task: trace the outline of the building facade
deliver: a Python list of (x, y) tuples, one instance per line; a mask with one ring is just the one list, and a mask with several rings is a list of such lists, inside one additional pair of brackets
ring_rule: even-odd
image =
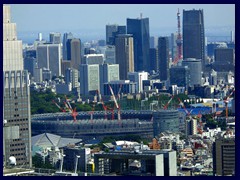
[(204, 70), (205, 64), (205, 38), (204, 23), (204, 19), (203, 10), (183, 10), (183, 57), (184, 59), (188, 58), (192, 58), (201, 59), (202, 67)]
[(118, 35), (116, 39), (116, 64), (119, 64), (120, 79), (122, 80), (126, 80), (127, 78), (127, 73), (130, 72), (134, 72), (135, 68), (134, 70), (134, 44), (133, 37), (130, 35)]
[(150, 71), (149, 66), (149, 54), (150, 44), (149, 25), (149, 18), (143, 18), (133, 19), (127, 18), (127, 33), (133, 35), (134, 47), (134, 70), (137, 71), (144, 71), (148, 72)]
[(16, 24), (11, 22), (10, 5), (3, 5), (3, 156), (4, 166), (9, 166), (9, 158), (13, 155), (16, 159), (16, 166), (28, 167), (32, 167), (31, 148), (31, 125), (30, 102), (29, 75), (27, 71), (23, 70), (23, 62), (22, 45), (22, 41), (18, 40), (17, 37)]
[(169, 80), (169, 42), (168, 37), (159, 37), (158, 42), (158, 56), (159, 66), (159, 70), (160, 76), (159, 77), (161, 81), (164, 81)]

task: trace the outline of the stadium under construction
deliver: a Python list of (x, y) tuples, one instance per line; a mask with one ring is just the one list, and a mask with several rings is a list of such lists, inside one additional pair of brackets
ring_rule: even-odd
[[(54, 113), (40, 114), (32, 115), (32, 136), (37, 135), (43, 133), (51, 133), (59, 135), (63, 137), (67, 137), (71, 138), (73, 137), (77, 138), (81, 138), (85, 140), (96, 138), (100, 139), (106, 136), (118, 136), (130, 134), (133, 135), (139, 135), (144, 138), (153, 138), (153, 123), (154, 119), (153, 112), (155, 111), (145, 110), (140, 111), (130, 110), (122, 110), (121, 113), (121, 119), (118, 118), (118, 111), (110, 112), (99, 111), (91, 112), (78, 112), (76, 117), (77, 121), (74, 121), (70, 113)], [(192, 110), (192, 114), (197, 114), (200, 112), (203, 114), (210, 113), (211, 109), (207, 108), (196, 108)], [(185, 113), (183, 109), (176, 110), (177, 111)], [(171, 114), (168, 115), (171, 117)]]

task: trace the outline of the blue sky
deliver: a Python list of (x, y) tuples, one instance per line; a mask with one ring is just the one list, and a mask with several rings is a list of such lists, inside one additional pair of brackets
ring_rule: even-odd
[(176, 14), (179, 7), (181, 14), (183, 9), (187, 10), (196, 9), (204, 9), (204, 14), (205, 28), (210, 31), (216, 27), (227, 27), (228, 31), (230, 27), (233, 31), (235, 27), (235, 4), (141, 4), (68, 4), (11, 4), (12, 23), (13, 22), (17, 23), (17, 28), (18, 32), (31, 31), (35, 32), (48, 31), (64, 32), (77, 31), (82, 31), (82, 33), (96, 33), (96, 31), (105, 35), (105, 24), (113, 24), (126, 25), (126, 18), (136, 18), (140, 17), (140, 13), (142, 13), (144, 17), (148, 17), (150, 22), (150, 32), (156, 33), (164, 35), (166, 29), (171, 29), (173, 32), (177, 30), (177, 21)]

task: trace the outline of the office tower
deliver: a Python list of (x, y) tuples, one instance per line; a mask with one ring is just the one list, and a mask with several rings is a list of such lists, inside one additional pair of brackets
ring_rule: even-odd
[(158, 53), (159, 65), (159, 69), (160, 75), (159, 77), (161, 81), (165, 81), (169, 79), (169, 41), (167, 37), (159, 37), (158, 42)]
[(69, 68), (65, 70), (65, 80), (66, 84), (72, 83), (70, 84), (72, 84), (72, 88), (74, 88), (79, 87), (78, 76), (79, 78), (79, 73), (77, 69)]
[(145, 18), (133, 19), (127, 18), (127, 33), (133, 35), (134, 45), (134, 69), (136, 72), (139, 71), (144, 71), (149, 72), (149, 51), (150, 45), (149, 26), (149, 18)]
[(73, 38), (71, 41), (71, 57), (72, 67), (74, 68), (78, 68), (81, 63), (81, 40), (76, 38)]
[(37, 62), (36, 58), (30, 57), (25, 57), (24, 60), (24, 70), (27, 70), (30, 74), (31, 77), (35, 76), (34, 75), (34, 70), (37, 66)]
[(233, 136), (229, 135), (229, 136), (218, 137), (213, 144), (213, 171), (214, 175), (221, 176), (227, 176), (235, 174), (236, 170), (235, 164), (236, 159), (235, 148), (235, 136)]
[(173, 85), (177, 85), (179, 87), (186, 87), (184, 88), (188, 89), (190, 81), (190, 70), (188, 66), (175, 66), (170, 68), (170, 84)]
[(170, 57), (172, 58), (172, 62), (177, 58), (178, 54), (177, 43), (176, 43), (178, 35), (178, 33), (171, 33), (169, 44), (169, 47), (171, 56)]
[(79, 69), (80, 73), (80, 91), (82, 95), (90, 95), (90, 94), (94, 95), (96, 94), (96, 90), (99, 90), (100, 88), (99, 68), (99, 65), (97, 64), (90, 64), (92, 65), (85, 64), (81, 64)]
[(185, 124), (185, 132), (187, 138), (189, 135), (193, 135), (197, 134), (197, 119), (190, 118), (192, 119), (186, 119)]
[(67, 42), (67, 60), (70, 60), (71, 62), (71, 67), (76, 68), (78, 68), (81, 63), (81, 40), (77, 38), (72, 38), (74, 39), (68, 39)]
[(86, 54), (88, 55), (84, 55), (83, 59), (82, 64), (103, 64), (104, 62), (104, 54)]
[(99, 66), (100, 70), (100, 91), (103, 95), (104, 89), (104, 83), (107, 83), (111, 81), (119, 80), (119, 64), (103, 64)]
[(70, 31), (70, 33), (64, 33), (63, 40), (63, 60), (69, 60), (71, 59), (67, 59), (67, 40), (69, 39), (73, 39), (73, 35)]
[(70, 68), (71, 68), (71, 61), (66, 60), (62, 60), (61, 65), (61, 69), (62, 67), (61, 71), (64, 77), (67, 75), (65, 74), (67, 69)]
[(115, 39), (117, 35), (122, 34), (126, 34), (126, 26), (122, 26), (115, 24), (113, 25), (106, 25), (106, 44), (109, 45), (115, 45)]
[[(136, 83), (134, 82), (130, 82), (130, 80), (114, 80), (116, 81), (111, 81), (107, 83), (104, 83), (104, 95), (112, 95), (110, 91), (109, 86), (110, 85), (112, 89), (114, 94), (117, 95), (118, 95), (119, 91), (120, 90), (120, 93), (127, 94), (133, 94), (137, 93), (136, 88)], [(121, 91), (120, 89), (121, 88)]]
[(114, 37), (113, 32), (117, 32), (117, 29), (118, 25), (116, 24), (112, 25), (106, 25), (106, 44), (109, 45), (113, 45), (114, 43)]
[(195, 85), (199, 85), (201, 86), (202, 82), (201, 84), (202, 74), (202, 65), (201, 60), (199, 60), (192, 58), (187, 58), (189, 59), (184, 59), (182, 62), (182, 66), (188, 66), (190, 74), (190, 77), (189, 86), (192, 87)]
[(233, 48), (218, 48), (214, 50), (214, 53), (215, 63), (218, 64), (226, 65), (231, 64), (235, 64), (235, 53)]
[(158, 49), (156, 48), (151, 48), (149, 49), (150, 63), (149, 61), (150, 67), (150, 71), (154, 70), (156, 72), (160, 71), (159, 70), (158, 54)]
[(52, 72), (52, 76), (60, 76), (61, 74), (61, 45), (59, 44), (42, 44), (44, 45), (39, 45), (37, 48), (37, 54), (38, 68), (45, 68), (51, 71)]
[(49, 42), (53, 44), (61, 44), (61, 33), (55, 32), (51, 32), (49, 35)]
[(158, 44), (158, 37), (152, 36), (150, 38), (150, 48), (157, 48)]
[(201, 59), (202, 64), (202, 68), (204, 71), (205, 63), (205, 40), (204, 23), (204, 19), (203, 10), (183, 10), (183, 57), (184, 59), (188, 58), (192, 58)]
[(108, 46), (106, 47), (105, 56), (105, 63), (111, 64), (115, 64), (116, 62), (115, 50), (115, 46)]
[(128, 74), (128, 78), (131, 82), (135, 82), (137, 86), (136, 89), (137, 92), (139, 93), (143, 92), (143, 82), (144, 80), (148, 80), (148, 73), (143, 71), (141, 72), (129, 72)]
[(209, 84), (212, 85), (217, 85), (217, 72), (212, 69), (209, 73)]
[(4, 166), (9, 166), (9, 158), (13, 155), (16, 159), (16, 166), (27, 167), (32, 167), (31, 148), (31, 125), (30, 102), (30, 94), (28, 74), (27, 70), (23, 70), (23, 62), (22, 45), (22, 41), (18, 40), (17, 37), (16, 24), (11, 22), (10, 5), (3, 5), (3, 156)]
[(126, 80), (127, 78), (127, 73), (130, 72), (134, 72), (134, 44), (132, 35), (127, 34), (125, 35), (118, 35), (116, 38), (116, 63), (119, 64), (120, 79), (122, 80)]

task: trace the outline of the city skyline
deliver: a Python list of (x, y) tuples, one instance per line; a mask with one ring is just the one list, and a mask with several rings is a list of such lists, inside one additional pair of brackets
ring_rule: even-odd
[[(38, 32), (42, 32), (44, 38), (47, 38), (46, 32), (73, 32), (75, 36), (85, 39), (92, 38), (101, 39), (105, 38), (105, 29), (106, 25), (111, 24), (126, 25), (126, 18), (139, 18), (141, 13), (143, 18), (149, 18), (150, 32), (150, 36), (165, 36), (177, 31), (177, 12), (179, 7), (181, 15), (181, 23), (182, 21), (182, 13), (183, 9), (187, 10), (196, 9), (203, 9), (206, 33), (215, 34), (215, 31), (228, 33), (228, 34), (235, 29), (235, 4), (143, 4), (75, 4), (11, 4), (13, 21), (18, 24), (18, 31), (20, 38), (24, 40), (24, 34), (30, 32), (29, 37), (33, 36), (36, 38)], [(227, 13), (221, 13), (223, 12), (229, 12)]]

